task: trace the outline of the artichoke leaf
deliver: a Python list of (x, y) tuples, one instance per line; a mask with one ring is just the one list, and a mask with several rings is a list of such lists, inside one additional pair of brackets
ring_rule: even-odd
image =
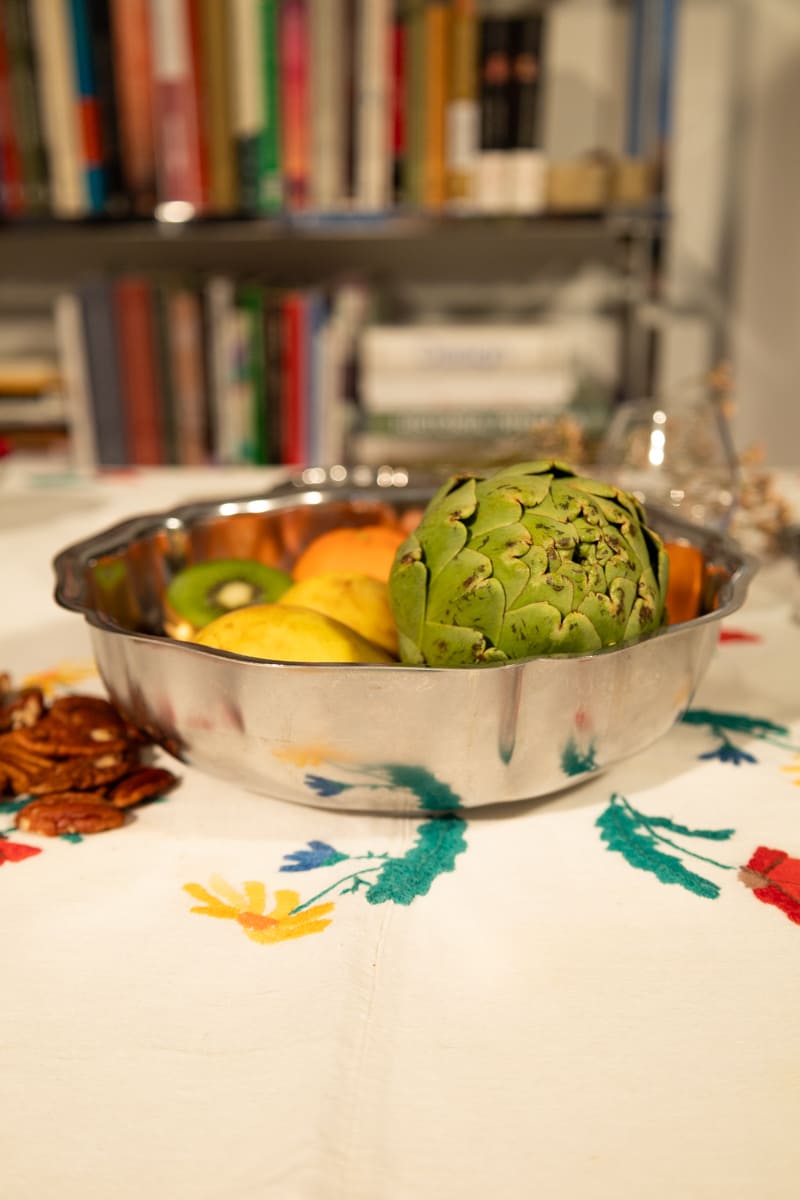
[(493, 576), (502, 586), (505, 596), (505, 603), (507, 607), (514, 603), (529, 581), (531, 573), (530, 568), (525, 558), (531, 547), (531, 538), (526, 528), (518, 522), (489, 533), (471, 542), (471, 548), (486, 556), (493, 566)]
[(483, 662), (487, 644), (478, 630), (433, 622), (426, 622), (421, 644), (422, 660), (431, 666), (473, 666)]
[(628, 579), (618, 578), (612, 582), (607, 593), (592, 592), (583, 599), (577, 610), (590, 620), (603, 645), (609, 645), (625, 640), (627, 624), (637, 596), (637, 588), (635, 583)]
[[(425, 620), (428, 571), (419, 554), (416, 539), (412, 536), (400, 547), (392, 569), (392, 586), (389, 593), (390, 605), (399, 636), (415, 646), (419, 645)], [(410, 661), (402, 654), (403, 661)]]
[(513, 660), (550, 652), (554, 636), (560, 628), (562, 619), (559, 610), (547, 602), (536, 602), (514, 610), (507, 613), (497, 647)]
[(485, 534), (498, 529), (510, 527), (519, 523), (523, 508), (518, 499), (509, 494), (505, 488), (482, 495), (474, 518), (470, 523), (470, 535), (472, 540), (480, 538)]

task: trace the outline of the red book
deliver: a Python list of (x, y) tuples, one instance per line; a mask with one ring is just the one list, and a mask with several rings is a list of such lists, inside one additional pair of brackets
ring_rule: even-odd
[(306, 364), (304, 350), (305, 301), (301, 293), (295, 292), (286, 294), (283, 303), (283, 367), (281, 460), (284, 465), (302, 465), (304, 458), (304, 450), (306, 443)]
[(302, 208), (307, 204), (309, 173), (308, 68), (309, 64), (309, 45), (308, 18), (305, 0), (286, 0), (281, 8), (280, 27), (281, 112), (282, 118), (282, 155), (287, 204), (290, 209)]
[(114, 302), (119, 352), (119, 367), (129, 460), (133, 465), (158, 465), (164, 463), (163, 406), (158, 367), (154, 310), (150, 283), (142, 277), (126, 276), (115, 283)]
[(24, 211), (24, 187), (22, 163), (15, 124), (10, 84), (10, 66), (6, 36), (2, 20), (0, 20), (0, 212), (13, 216)]
[(201, 98), (204, 93), (204, 83), (202, 67), (201, 22), (199, 7), (199, 0), (188, 0), (188, 17), (191, 54), (191, 64), (194, 87), (195, 105), (195, 118), (197, 125), (197, 136), (201, 185), (204, 207), (207, 203), (210, 191), (209, 158), (202, 112)]
[(161, 0), (151, 8), (152, 22), (151, 26), (154, 87), (154, 111), (157, 134), (156, 151), (159, 201), (163, 204), (182, 202), (191, 206), (187, 216), (202, 212), (205, 206), (201, 156), (199, 100), (193, 62), (189, 0)]
[(111, 15), (113, 70), (119, 128), (120, 154), (124, 185), (131, 197), (135, 211), (143, 215), (151, 213), (155, 205), (156, 182), (153, 105), (153, 77), (149, 6), (149, 0), (111, 0)]

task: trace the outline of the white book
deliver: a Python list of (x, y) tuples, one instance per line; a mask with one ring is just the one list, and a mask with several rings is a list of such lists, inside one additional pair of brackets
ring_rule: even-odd
[(441, 372), (436, 371), (365, 373), (361, 379), (360, 394), (363, 408), (370, 412), (388, 412), (404, 408), (411, 409), (437, 408), (454, 412), (467, 407), (528, 409), (537, 413), (558, 411), (570, 403), (576, 387), (576, 374), (567, 366), (560, 368), (531, 368), (526, 371), (505, 371), (488, 373), (475, 371)]
[(360, 344), (361, 363), (365, 372), (380, 371), (422, 370), (446, 372), (454, 371), (491, 373), (565, 363), (568, 351), (568, 339), (563, 328), (544, 324), (473, 324), (370, 325), (363, 331)]
[(620, 154), (624, 144), (628, 67), (627, 59), (629, 6), (573, 0), (548, 6), (544, 32), (543, 113), (543, 148), (548, 158), (555, 160), (570, 159), (599, 148)]
[(94, 415), (87, 364), (82, 311), (79, 297), (72, 293), (64, 292), (56, 297), (54, 305), (54, 325), (60, 361), (63, 395), (70, 432), (71, 457), (76, 468), (82, 471), (92, 471), (97, 465), (97, 450)]
[(258, 138), (264, 123), (264, 94), (262, 85), (260, 0), (230, 0), (231, 31), (230, 48), (231, 56), (230, 71), (234, 136), (237, 140)]
[(309, 33), (311, 64), (310, 77), (310, 118), (311, 122), (310, 201), (312, 208), (323, 213), (333, 211), (344, 205), (346, 189), (345, 174), (346, 140), (344, 25), (344, 0), (309, 0)]
[(389, 206), (391, 199), (392, 155), (390, 139), (390, 42), (392, 26), (392, 6), (390, 0), (359, 0), (357, 10), (356, 129), (356, 207), (365, 211), (382, 211)]
[(51, 201), (54, 214), (61, 217), (77, 217), (87, 214), (90, 208), (82, 162), (72, 25), (68, 11), (68, 0), (32, 0), (31, 11), (33, 35), (38, 62), (37, 87), (41, 108), (51, 185)]

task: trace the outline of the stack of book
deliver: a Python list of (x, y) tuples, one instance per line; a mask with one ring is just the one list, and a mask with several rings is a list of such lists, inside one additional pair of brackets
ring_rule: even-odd
[[(199, 216), (384, 213), (398, 206), (415, 210), (540, 212), (563, 192), (548, 187), (542, 128), (548, 69), (547, 30), (560, 16), (533, 0), (516, 0), (498, 17), (470, 0), (3, 0), (0, 9), (0, 215), (11, 218), (50, 213), (58, 217), (155, 215), (172, 222)], [(635, 6), (661, 4), (668, 0), (635, 0)], [(603, 202), (595, 190), (591, 205)]]
[(71, 421), (75, 461), (82, 467), (116, 467), (125, 465), (292, 464), (341, 461), (345, 437), (347, 369), (361, 302), (360, 288), (344, 286), (329, 295), (319, 290), (279, 290), (256, 281), (237, 281), (221, 275), (198, 281), (128, 274), (91, 277), (56, 300), (56, 321), (63, 385)]

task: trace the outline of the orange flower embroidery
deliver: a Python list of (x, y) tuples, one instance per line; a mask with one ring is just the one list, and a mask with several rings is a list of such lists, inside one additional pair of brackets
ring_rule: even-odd
[(97, 676), (97, 671), (93, 662), (80, 663), (69, 661), (64, 661), (50, 669), (30, 675), (22, 681), (22, 687), (39, 687), (49, 700), (59, 688), (65, 687)]
[(266, 913), (267, 899), (265, 884), (255, 881), (245, 881), (240, 893), (218, 874), (210, 879), (211, 892), (197, 883), (186, 883), (183, 890), (203, 903), (192, 907), (191, 911), (202, 915), (236, 921), (251, 940), (264, 944), (270, 944), (321, 932), (332, 922), (325, 918), (335, 908), (332, 902), (316, 905), (300, 912), (294, 912), (300, 903), (299, 892), (282, 888), (275, 892), (273, 909)]

